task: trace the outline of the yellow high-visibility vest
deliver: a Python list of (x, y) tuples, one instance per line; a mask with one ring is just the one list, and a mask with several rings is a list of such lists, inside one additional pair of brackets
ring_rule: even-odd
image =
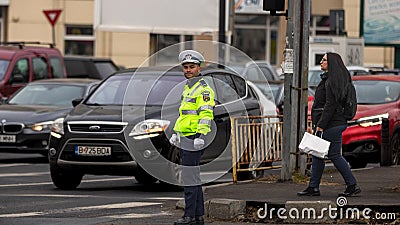
[(183, 136), (187, 136), (194, 135), (197, 133), (205, 135), (212, 130), (210, 130), (211, 123), (214, 117), (213, 114), (213, 109), (215, 105), (214, 96), (214, 91), (209, 87), (202, 77), (198, 82), (196, 82), (190, 89), (187, 83), (184, 87), (184, 90), (182, 94), (182, 98), (179, 110), (179, 117), (176, 122), (173, 130)]

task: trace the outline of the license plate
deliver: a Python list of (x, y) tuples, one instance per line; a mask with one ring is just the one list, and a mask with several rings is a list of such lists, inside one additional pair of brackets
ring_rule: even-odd
[(16, 141), (16, 135), (0, 135), (0, 142), (15, 143)]
[(76, 155), (87, 156), (107, 156), (111, 155), (111, 147), (95, 146), (75, 146), (75, 153)]

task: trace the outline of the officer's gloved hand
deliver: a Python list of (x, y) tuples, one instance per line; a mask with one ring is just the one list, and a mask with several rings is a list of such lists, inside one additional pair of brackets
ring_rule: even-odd
[(175, 145), (176, 147), (178, 145), (180, 140), (179, 141), (179, 136), (177, 134), (173, 134), (169, 140), (171, 144)]
[(194, 149), (199, 150), (203, 148), (204, 144), (205, 144), (204, 139), (199, 138), (195, 138), (194, 141)]

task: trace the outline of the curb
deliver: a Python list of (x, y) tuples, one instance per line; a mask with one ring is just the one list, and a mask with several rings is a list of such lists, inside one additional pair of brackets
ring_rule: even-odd
[[(288, 201), (284, 204), (278, 204), (263, 202), (250, 201), (231, 199), (216, 198), (205, 201), (205, 217), (211, 219), (224, 220), (243, 219), (248, 222), (263, 223), (269, 223), (273, 222), (297, 224), (340, 224), (359, 221), (360, 217), (364, 221), (377, 222), (375, 217), (376, 213), (382, 214), (390, 212), (396, 221), (400, 220), (400, 204), (392, 205), (345, 205), (341, 207), (331, 201)], [(176, 203), (176, 209), (185, 209), (185, 204), (183, 199), (182, 199)], [(362, 214), (364, 209), (368, 209), (370, 218), (363, 218)], [(355, 215), (354, 209), (359, 209), (358, 215)]]

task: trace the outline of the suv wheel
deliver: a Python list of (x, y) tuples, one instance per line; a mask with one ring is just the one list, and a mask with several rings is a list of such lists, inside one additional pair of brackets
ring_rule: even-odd
[(66, 173), (54, 168), (50, 167), (51, 178), (55, 186), (60, 189), (67, 190), (72, 190), (77, 188), (81, 182), (83, 177), (83, 175), (82, 174), (70, 173)]
[(151, 184), (155, 183), (158, 179), (155, 178), (149, 174), (143, 169), (140, 167), (139, 166), (135, 174), (135, 178), (139, 183), (144, 184)]
[(392, 151), (392, 161), (393, 165), (400, 165), (400, 142), (399, 144), (400, 138), (399, 133), (395, 133), (392, 138), (390, 147)]

